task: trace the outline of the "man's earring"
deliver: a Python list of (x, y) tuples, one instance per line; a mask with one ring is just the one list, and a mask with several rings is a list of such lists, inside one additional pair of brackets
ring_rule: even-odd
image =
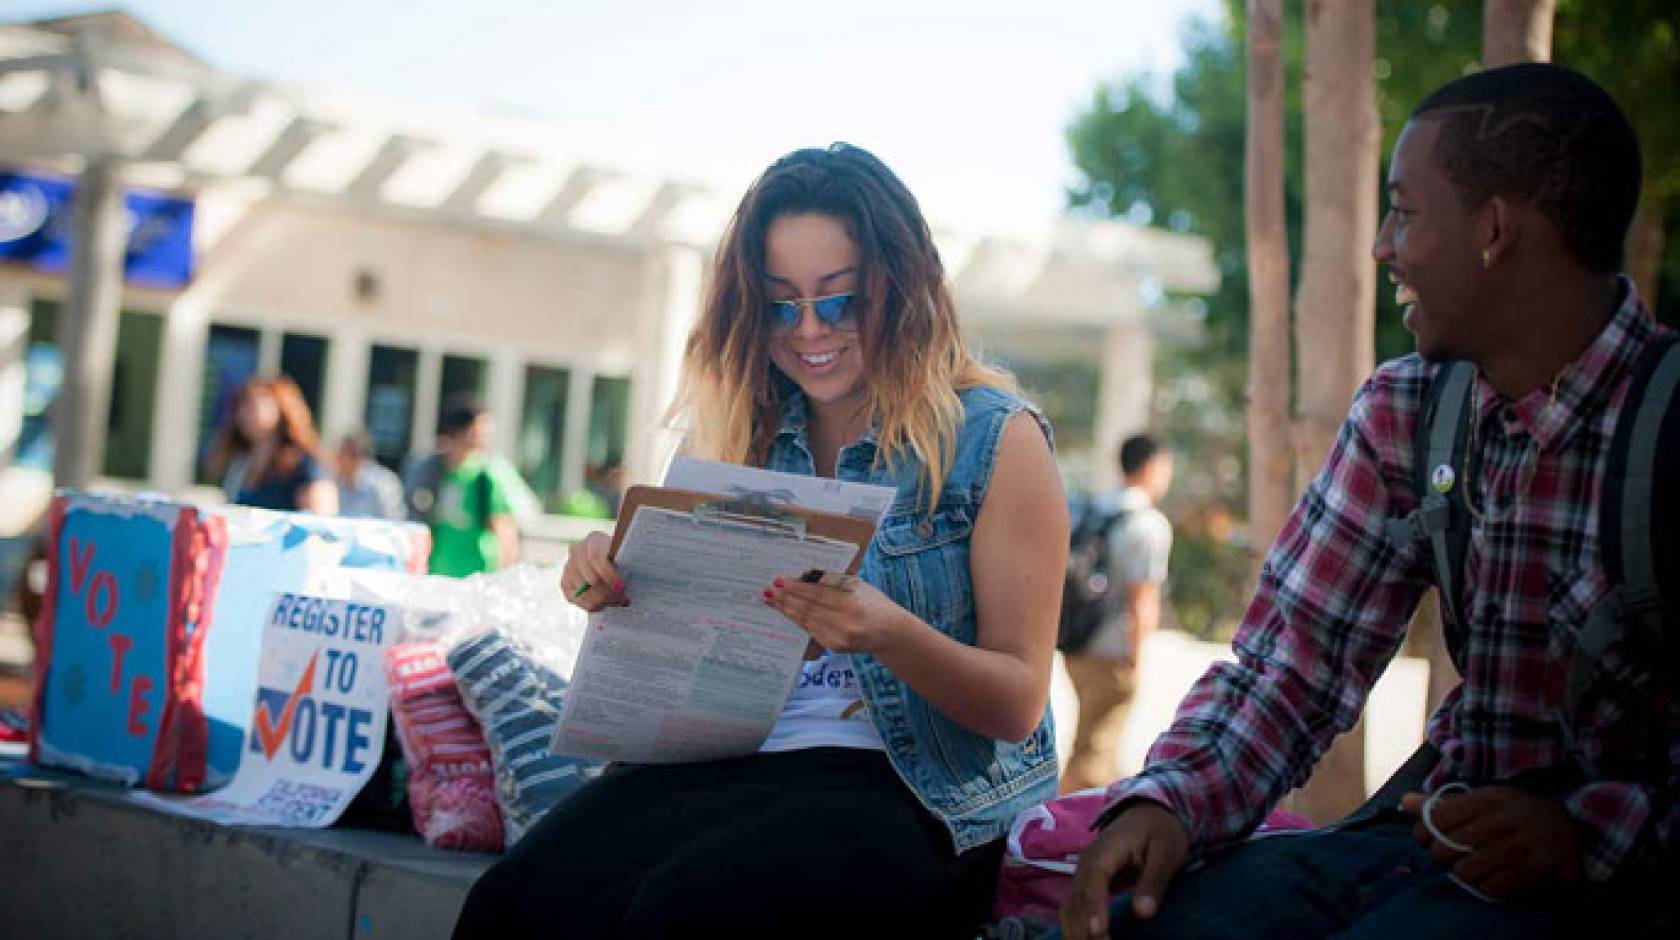
[(1483, 248), (1480, 252), (1480, 256), (1481, 266), (1485, 269), (1490, 269), (1492, 258), (1491, 250), (1487, 248)]

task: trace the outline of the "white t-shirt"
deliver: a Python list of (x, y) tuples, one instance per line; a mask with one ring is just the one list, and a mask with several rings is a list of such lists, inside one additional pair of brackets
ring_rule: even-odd
[[(1141, 488), (1129, 487), (1119, 493), (1116, 505), (1127, 513), (1109, 532), (1109, 578), (1116, 592), (1124, 592), (1129, 585), (1140, 583), (1162, 584), (1166, 579), (1173, 536), (1171, 524)], [(1133, 632), (1129, 614), (1121, 603), (1118, 613), (1098, 628), (1082, 654), (1112, 658), (1129, 658), (1134, 652), (1130, 649)]]
[(776, 752), (818, 747), (839, 747), (885, 750), (869, 714), (849, 655), (825, 651), (819, 658), (805, 663), (793, 690), (769, 736), (760, 748), (761, 752)]

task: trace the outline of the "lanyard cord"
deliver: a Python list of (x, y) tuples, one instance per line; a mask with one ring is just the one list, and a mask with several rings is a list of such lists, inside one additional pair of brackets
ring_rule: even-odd
[[(1465, 506), (1475, 521), (1483, 525), (1505, 521), (1513, 515), (1517, 506), (1526, 496), (1535, 476), (1540, 456), (1537, 448), (1532, 460), (1529, 461), (1510, 504), (1504, 513), (1495, 516), (1490, 510), (1485, 512), (1476, 506), (1473, 493), (1479, 477), (1480, 463), (1479, 430), (1480, 421), (1479, 385), (1472, 383), (1470, 408), (1466, 408), (1469, 443), (1465, 451), (1460, 469), (1465, 480), (1464, 491)], [(1555, 403), (1562, 374), (1560, 371), (1551, 384), (1547, 410)], [(1471, 474), (1472, 456), (1475, 455), (1476, 477)]]

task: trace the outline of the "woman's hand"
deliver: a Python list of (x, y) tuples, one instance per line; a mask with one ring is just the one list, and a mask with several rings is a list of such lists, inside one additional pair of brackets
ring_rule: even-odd
[(574, 605), (592, 613), (606, 606), (628, 606), (629, 600), (625, 593), (625, 586), (618, 570), (608, 556), (611, 544), (611, 536), (595, 531), (571, 546), (561, 576), (561, 588), (567, 600)]
[(914, 622), (912, 615), (874, 587), (860, 580), (846, 588), (804, 582), (796, 575), (783, 575), (763, 590), (763, 600), (806, 631), (816, 643), (834, 652), (847, 653), (860, 652), (878, 656), (896, 640), (905, 634)]

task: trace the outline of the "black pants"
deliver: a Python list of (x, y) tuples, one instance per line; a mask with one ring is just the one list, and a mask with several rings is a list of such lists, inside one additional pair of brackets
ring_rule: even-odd
[(546, 817), (475, 883), (456, 927), (455, 937), (496, 937), (868, 936), (970, 937), (990, 909), (1003, 847), (1000, 840), (955, 856), (943, 825), (925, 810), (879, 752), (824, 748), (686, 765), (638, 766), (619, 769), (589, 784)]

